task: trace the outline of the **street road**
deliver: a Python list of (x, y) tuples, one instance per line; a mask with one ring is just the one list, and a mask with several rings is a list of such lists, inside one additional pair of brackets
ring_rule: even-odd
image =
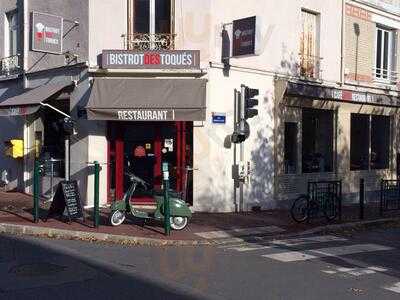
[(83, 242), (33, 238), (0, 235), (0, 299), (151, 299), (302, 299), (306, 300), (317, 299), (400, 299), (400, 229), (381, 229), (373, 231), (354, 234), (352, 237), (335, 235), (315, 236), (294, 239), (269, 241), (262, 237), (244, 241), (236, 239), (220, 239), (217, 246), (152, 248), (150, 247), (131, 247)]

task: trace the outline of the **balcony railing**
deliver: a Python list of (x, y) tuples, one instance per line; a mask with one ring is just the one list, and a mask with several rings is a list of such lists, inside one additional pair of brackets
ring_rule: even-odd
[(373, 74), (372, 74), (375, 81), (379, 83), (390, 84), (394, 85), (395, 84), (397, 83), (398, 77), (398, 73), (394, 71), (386, 69), (378, 68), (373, 68)]
[(156, 34), (134, 33), (127, 35), (122, 35), (124, 42), (124, 48), (130, 50), (139, 50), (143, 51), (150, 50), (175, 50), (175, 34), (158, 33)]
[(299, 73), (300, 77), (304, 77), (308, 79), (320, 79), (321, 77), (321, 69), (320, 67), (322, 58), (320, 57), (309, 55), (301, 54), (300, 52), (299, 57)]
[(21, 64), (20, 59), (21, 61), (21, 56), (19, 54), (4, 58), (3, 57), (0, 61), (0, 76), (8, 76), (17, 75), (21, 73), (22, 71)]

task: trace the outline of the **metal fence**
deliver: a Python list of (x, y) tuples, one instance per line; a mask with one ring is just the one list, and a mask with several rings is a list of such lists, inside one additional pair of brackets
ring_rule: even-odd
[(307, 189), (308, 193), (308, 197), (311, 203), (313, 203), (319, 207), (318, 212), (315, 216), (319, 216), (323, 212), (332, 216), (338, 216), (341, 220), (342, 212), (342, 183), (339, 179), (335, 181), (320, 181), (308, 182), (308, 187)]
[(385, 179), (381, 180), (380, 203), (380, 213), (382, 216), (384, 212), (389, 211), (400, 210), (400, 180), (383, 180)]

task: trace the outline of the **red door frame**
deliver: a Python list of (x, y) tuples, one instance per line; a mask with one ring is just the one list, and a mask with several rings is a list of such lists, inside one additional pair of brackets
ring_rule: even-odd
[[(115, 156), (115, 199), (122, 199), (124, 194), (124, 148), (123, 131), (119, 127), (117, 123), (108, 122), (109, 129), (108, 144), (108, 164), (110, 161), (110, 156), (114, 154)], [(187, 126), (186, 122), (175, 122), (176, 132), (176, 162), (177, 190), (182, 192), (185, 187), (185, 179), (186, 173), (185, 169), (186, 165), (186, 130)], [(156, 134), (154, 142), (154, 154), (156, 158), (154, 168), (155, 188), (161, 188), (161, 181), (162, 173), (161, 175), (162, 151), (162, 141), (160, 127), (155, 125)], [(111, 168), (108, 167), (107, 181), (108, 189), (110, 191), (111, 179)], [(112, 147), (111, 143), (115, 143), (115, 147)], [(110, 196), (108, 200), (112, 200)]]

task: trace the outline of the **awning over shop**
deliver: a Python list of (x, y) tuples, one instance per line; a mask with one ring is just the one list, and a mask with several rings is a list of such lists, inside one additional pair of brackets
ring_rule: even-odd
[(389, 94), (382, 94), (343, 89), (320, 85), (309, 84), (298, 82), (292, 82), (288, 81), (286, 86), (285, 95), (291, 97), (301, 97), (313, 100), (325, 100), (349, 102), (353, 103), (386, 106), (391, 106), (400, 107), (400, 98)]
[(121, 78), (116, 79), (108, 78), (99, 78), (94, 80), (90, 97), (86, 107), (88, 119), (93, 120), (147, 121), (203, 121), (206, 117), (206, 79), (155, 79), (151, 78), (147, 79)]
[(72, 83), (67, 83), (63, 82), (65, 83), (46, 84), (36, 88), (28, 90), (21, 94), (7, 99), (0, 103), (0, 116), (15, 116), (28, 115), (36, 112), (40, 107), (42, 102), (44, 102), (56, 94), (60, 92), (64, 89), (72, 85)]

